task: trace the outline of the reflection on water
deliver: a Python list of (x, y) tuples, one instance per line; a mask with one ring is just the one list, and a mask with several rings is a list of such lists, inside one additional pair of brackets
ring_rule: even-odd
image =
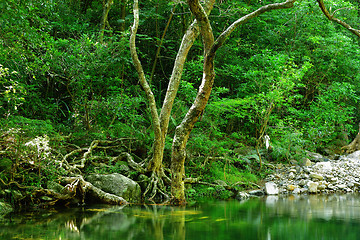
[(152, 205), (144, 206), (91, 206), (83, 208), (55, 210), (43, 212), (20, 214), (13, 214), (0, 221), (0, 239), (81, 239), (85, 240), (104, 239), (148, 240), (153, 239), (159, 240), (166, 239), (182, 240), (221, 239), (259, 239), (263, 240), (278, 239), (357, 239), (360, 234), (360, 195), (311, 196), (292, 196), (281, 198), (274, 196), (249, 200), (241, 202), (236, 201), (216, 202), (201, 204), (184, 208)]

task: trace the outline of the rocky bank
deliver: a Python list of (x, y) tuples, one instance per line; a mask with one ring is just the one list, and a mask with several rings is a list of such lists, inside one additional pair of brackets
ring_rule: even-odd
[[(336, 159), (329, 159), (318, 154), (311, 153), (309, 158), (305, 160), (303, 165), (286, 166), (284, 165), (277, 165), (274, 173), (267, 177), (264, 189), (260, 190), (251, 191), (247, 194), (254, 195), (258, 195), (265, 194), (269, 195), (290, 194), (315, 194), (322, 193), (327, 194), (339, 192), (346, 193), (359, 192), (360, 188), (360, 150), (345, 156), (340, 156)], [(239, 198), (241, 198), (241, 194), (239, 194)]]

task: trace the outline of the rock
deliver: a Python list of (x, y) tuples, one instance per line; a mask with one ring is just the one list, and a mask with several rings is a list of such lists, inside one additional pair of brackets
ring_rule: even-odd
[(104, 175), (98, 174), (89, 175), (86, 179), (95, 186), (108, 193), (116, 195), (123, 198), (129, 202), (135, 203), (141, 201), (141, 190), (139, 184), (132, 180), (122, 175), (117, 173)]
[(277, 186), (274, 182), (268, 182), (266, 183), (265, 184), (265, 193), (268, 195), (275, 195), (279, 194), (279, 190)]
[(360, 150), (358, 151), (356, 151), (348, 155), (347, 158), (353, 159), (360, 160)]
[(299, 188), (295, 188), (292, 193), (295, 194), (300, 194), (301, 193), (301, 189)]
[(256, 196), (263, 196), (264, 194), (265, 193), (261, 190), (251, 190), (253, 191), (249, 191), (249, 195)]
[(293, 185), (288, 185), (287, 188), (288, 191), (294, 191), (296, 187), (297, 189), (297, 186)]
[(249, 198), (249, 194), (248, 194), (245, 192), (238, 192), (235, 197), (238, 201), (241, 201)]
[(317, 193), (318, 188), (318, 184), (319, 183), (315, 182), (310, 181), (308, 184), (308, 189), (309, 193)]
[(321, 154), (307, 151), (307, 154), (312, 161), (317, 162), (321, 162), (323, 160), (323, 156)]
[[(324, 193), (339, 191), (356, 192), (360, 190), (360, 150), (351, 154), (342, 156), (337, 160), (330, 159), (326, 159), (319, 154), (309, 153), (309, 158), (314, 160), (315, 164), (303, 164), (308, 159), (304, 158), (301, 165), (293, 166), (287, 166), (282, 164), (278, 164), (275, 173), (267, 178), (267, 182), (271, 182), (274, 186), (280, 188), (275, 191), (275, 194), (287, 194), (291, 192), (296, 194), (301, 193), (316, 193), (320, 191)], [(264, 189), (267, 195), (267, 191), (268, 185)]]
[(300, 163), (301, 163), (301, 166), (305, 166), (308, 167), (312, 165), (312, 162), (307, 158), (303, 158)]
[(314, 167), (314, 168), (318, 169), (323, 172), (328, 172), (332, 170), (333, 169), (332, 164), (331, 162), (319, 162), (315, 164)]
[(307, 183), (305, 179), (301, 179), (303, 180), (300, 180), (299, 184), (298, 182), (299, 186), (303, 187), (303, 186), (307, 185)]
[(329, 180), (329, 181), (333, 183), (338, 181), (338, 178), (334, 177)]
[(47, 184), (47, 188), (52, 190), (58, 193), (60, 193), (64, 187), (60, 184), (56, 182), (50, 181)]
[(335, 186), (337, 187), (336, 188), (343, 190), (344, 190), (348, 187), (344, 184), (339, 184)]
[(313, 173), (312, 173), (308, 176), (312, 179), (322, 181), (324, 178), (321, 174)]
[(295, 176), (294, 172), (290, 172), (288, 176), (288, 180), (289, 179), (291, 180), (295, 178)]

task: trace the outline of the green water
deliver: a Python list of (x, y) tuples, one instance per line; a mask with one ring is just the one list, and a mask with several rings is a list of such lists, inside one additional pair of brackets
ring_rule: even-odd
[(257, 239), (284, 239), (288, 240), (301, 239), (307, 240), (314, 239), (360, 239), (360, 195), (333, 195), (331, 196), (302, 196), (297, 197), (291, 196), (282, 198), (272, 197), (253, 199), (239, 202), (235, 200), (229, 201), (205, 203), (184, 208), (154, 205), (117, 207), (111, 206), (90, 206), (79, 208), (15, 214), (10, 215), (0, 221), (0, 239), (67, 239), (98, 240), (114, 239), (139, 240), (184, 239), (189, 240), (214, 239), (218, 240), (233, 239), (242, 239), (246, 240)]

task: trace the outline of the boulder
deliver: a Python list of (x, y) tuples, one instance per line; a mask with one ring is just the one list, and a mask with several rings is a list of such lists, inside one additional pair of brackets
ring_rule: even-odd
[(265, 193), (268, 195), (275, 195), (279, 194), (279, 190), (277, 186), (274, 182), (268, 182), (266, 183), (265, 184)]
[(251, 190), (253, 191), (249, 191), (249, 195), (254, 196), (263, 196), (264, 194), (265, 193), (261, 190)]
[(249, 194), (248, 194), (245, 192), (238, 192), (235, 198), (239, 201), (245, 200), (249, 198)]
[(85, 179), (96, 187), (104, 191), (105, 192), (113, 194), (123, 198), (129, 202), (134, 203), (141, 201), (141, 190), (139, 184), (132, 180), (118, 173), (111, 174), (96, 174), (90, 175)]

